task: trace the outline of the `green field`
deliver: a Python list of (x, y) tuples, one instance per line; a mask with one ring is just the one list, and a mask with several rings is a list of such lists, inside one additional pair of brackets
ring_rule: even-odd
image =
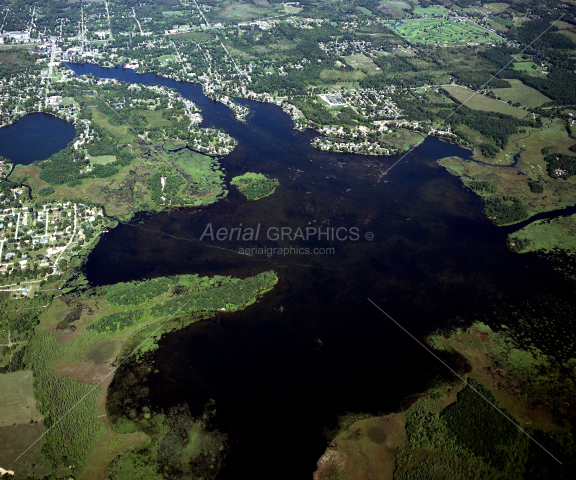
[(180, 11), (163, 11), (162, 14), (166, 16), (185, 16), (187, 13), (188, 12)]
[(220, 12), (220, 17), (230, 20), (235, 20), (239, 21), (255, 19), (260, 19), (265, 20), (266, 16), (279, 13), (285, 13), (282, 4), (273, 7), (260, 3), (260, 5), (253, 4), (232, 2), (226, 5)]
[(499, 97), (505, 101), (510, 101), (514, 103), (518, 102), (523, 106), (530, 108), (538, 107), (552, 100), (536, 90), (524, 84), (520, 80), (514, 79), (508, 79), (507, 81), (511, 84), (511, 88), (492, 89), (492, 91)]
[(113, 162), (116, 160), (116, 156), (112, 155), (103, 155), (101, 156), (97, 156), (90, 158), (90, 161), (92, 165), (99, 164), (105, 164)]
[(0, 374), (0, 427), (4, 427), (9, 425), (28, 424), (31, 420), (36, 421), (42, 421), (42, 416), (36, 408), (36, 401), (33, 394), (32, 371), (17, 371), (19, 372)]
[(354, 82), (360, 80), (366, 76), (362, 71), (344, 71), (332, 69), (324, 69), (320, 74), (320, 79), (325, 80), (333, 81)]
[(500, 38), (491, 32), (485, 30), (470, 22), (458, 22), (442, 19), (430, 18), (432, 19), (409, 19), (400, 24), (390, 27), (390, 29), (401, 36), (410, 43), (419, 44), (450, 45), (464, 45), (470, 43), (474, 43), (501, 42)]
[(489, 9), (493, 11), (499, 12), (503, 11), (510, 6), (506, 3), (491, 3), (489, 4), (484, 4), (484, 7)]
[(364, 7), (356, 7), (358, 11), (359, 11), (364, 14), (368, 16), (372, 16), (373, 15), (371, 11)]
[(480, 94), (474, 94), (474, 92), (465, 88), (456, 86), (454, 87), (444, 87), (454, 98), (463, 103), (468, 107), (475, 110), (487, 111), (506, 114), (520, 119), (525, 117), (529, 113), (526, 111), (521, 109)]
[(381, 72), (381, 69), (374, 63), (372, 59), (363, 54), (353, 54), (345, 57), (346, 63), (358, 70), (363, 71), (368, 74), (376, 74)]
[(514, 22), (496, 17), (492, 19), (494, 20), (494, 21), (506, 27), (510, 27), (514, 26)]
[[(537, 68), (536, 64), (532, 62), (517, 62), (513, 63), (513, 69), (519, 71), (525, 71), (530, 72), (537, 71)], [(536, 68), (532, 68), (532, 67), (536, 67)]]
[(449, 13), (448, 9), (439, 6), (437, 7), (425, 7), (427, 8), (418, 7), (414, 8), (413, 13), (419, 15), (437, 16), (441, 16), (448, 15)]

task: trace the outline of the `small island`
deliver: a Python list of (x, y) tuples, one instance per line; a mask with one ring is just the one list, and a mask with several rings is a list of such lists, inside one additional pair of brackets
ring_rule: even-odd
[(247, 172), (247, 173), (233, 178), (231, 184), (236, 186), (242, 194), (248, 200), (255, 201), (270, 195), (274, 192), (279, 183), (278, 179), (271, 179), (260, 173)]

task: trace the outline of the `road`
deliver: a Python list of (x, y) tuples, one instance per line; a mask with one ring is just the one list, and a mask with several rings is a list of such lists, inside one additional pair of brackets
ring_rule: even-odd
[(64, 253), (69, 247), (73, 241), (75, 237), (77, 228), (77, 205), (75, 202), (74, 207), (74, 228), (69, 241), (55, 261), (53, 265), (53, 267), (57, 267), (60, 259)]
[(20, 220), (20, 213), (17, 213), (17, 218), (15, 234), (14, 240), (17, 240), (18, 238), (18, 232)]

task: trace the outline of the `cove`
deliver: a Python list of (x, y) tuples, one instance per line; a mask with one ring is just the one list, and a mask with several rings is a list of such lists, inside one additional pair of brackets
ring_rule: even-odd
[(76, 128), (67, 121), (46, 113), (34, 113), (25, 115), (15, 123), (0, 129), (0, 155), (16, 164), (28, 165), (35, 161), (46, 159), (65, 148), (76, 136)]
[[(382, 178), (381, 174), (399, 158), (318, 152), (309, 144), (315, 133), (294, 131), (289, 117), (277, 106), (248, 101), (251, 111), (246, 122), (236, 122), (229, 109), (204, 97), (200, 86), (121, 69), (105, 69), (90, 65), (71, 65), (76, 72), (128, 81), (168, 85), (202, 107), (203, 125), (222, 128), (239, 142), (237, 149), (222, 160), (228, 179), (247, 171), (262, 172), (281, 181), (273, 196), (249, 203), (233, 188), (226, 198), (208, 207), (144, 215), (130, 224), (122, 224), (103, 236), (84, 268), (93, 285), (183, 273), (249, 276), (273, 268), (280, 278), (277, 287), (252, 306), (234, 315), (223, 314), (164, 336), (152, 357), (157, 372), (146, 376), (152, 406), (165, 411), (185, 404), (193, 415), (201, 415), (207, 400), (214, 399), (217, 412), (211, 427), (229, 435), (229, 452), (218, 478), (309, 478), (327, 445), (325, 430), (336, 427), (338, 416), (348, 413), (383, 413), (400, 410), (403, 400), (423, 391), (439, 378), (450, 378), (446, 369), (369, 303), (369, 297), (419, 339), (459, 318), (466, 323), (485, 316), (500, 324), (511, 320), (493, 316), (504, 303), (522, 305), (535, 298), (546, 298), (548, 302), (570, 298), (570, 286), (535, 255), (515, 255), (506, 248), (506, 229), (498, 228), (482, 216), (482, 200), (435, 162), (446, 156), (469, 157), (469, 150), (429, 137)], [(250, 226), (297, 228), (312, 225), (360, 229), (358, 241), (286, 241), (263, 238), (250, 243), (234, 240), (212, 242), (199, 240), (209, 222), (217, 229)], [(333, 253), (245, 256), (238, 249), (254, 246), (269, 247), (335, 248)], [(122, 376), (130, 374), (129, 367), (121, 365), (110, 388), (122, 382)]]

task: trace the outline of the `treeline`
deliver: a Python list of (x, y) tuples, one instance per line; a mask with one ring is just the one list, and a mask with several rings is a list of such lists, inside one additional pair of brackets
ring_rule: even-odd
[(469, 185), (472, 189), (477, 191), (491, 193), (495, 193), (496, 191), (496, 187), (492, 182), (486, 181), (472, 181)]
[(101, 318), (95, 322), (87, 326), (86, 329), (90, 331), (95, 331), (98, 333), (113, 333), (129, 327), (133, 325), (143, 316), (144, 312), (143, 310), (128, 310), (108, 315)]
[(459, 84), (467, 86), (474, 90), (477, 90), (483, 88), (509, 88), (511, 87), (510, 83), (506, 81), (493, 76), (488, 71), (454, 71), (449, 73), (455, 78), (456, 78)]
[(531, 243), (531, 240), (524, 238), (515, 237), (509, 236), (507, 241), (509, 248), (513, 251), (517, 253), (523, 250), (528, 247)]
[[(518, 441), (519, 435), (518, 430), (512, 423), (502, 416), (501, 411), (492, 406), (497, 405), (497, 401), (492, 393), (473, 379), (469, 378), (467, 387), (458, 393), (458, 401), (448, 406), (440, 415), (445, 422), (449, 432), (454, 436), (458, 443), (483, 459), (486, 463), (499, 470), (505, 470), (510, 460), (510, 454), (508, 449)], [(491, 404), (481, 397), (477, 392), (481, 393)]]
[[(186, 183), (184, 179), (178, 175), (170, 173), (164, 173), (164, 174), (157, 172), (151, 178), (148, 184), (148, 188), (151, 193), (151, 199), (158, 205), (162, 204), (181, 205), (185, 204), (185, 201), (179, 194), (182, 185)], [(165, 184), (162, 190), (162, 178), (165, 177)]]
[(514, 223), (525, 219), (528, 217), (528, 213), (522, 202), (515, 196), (496, 196), (486, 198), (486, 203), (484, 209), (484, 214), (498, 224), (503, 224)]
[[(547, 163), (547, 172), (550, 177), (555, 178), (562, 178), (566, 180), (576, 174), (576, 157), (563, 154), (549, 154), (544, 159)], [(555, 172), (559, 170), (563, 172), (559, 174)]]
[[(443, 119), (454, 129), (463, 124), (479, 132), (485, 136), (493, 140), (498, 148), (504, 148), (507, 146), (509, 137), (517, 132), (518, 127), (536, 127), (540, 125), (539, 121), (517, 119), (511, 116), (500, 113), (472, 110), (463, 104), (457, 111), (445, 109), (438, 112), (437, 117)], [(457, 103), (462, 104), (458, 100), (451, 96), (448, 91), (442, 89), (443, 93)], [(489, 154), (493, 152), (493, 147), (489, 147), (488, 144), (484, 144), (484, 150)]]
[(65, 345), (60, 342), (57, 335), (36, 331), (29, 343), (25, 357), (26, 367), (34, 372), (34, 390), (38, 409), (45, 417), (43, 423), (47, 429), (42, 446), (42, 455), (50, 464), (54, 470), (59, 466), (64, 466), (71, 475), (81, 471), (100, 435), (101, 425), (97, 418), (97, 403), (101, 392), (99, 386), (83, 383), (71, 378), (53, 373), (48, 369), (54, 365), (65, 355), (70, 352), (71, 344)]
[(71, 187), (80, 185), (83, 179), (92, 178), (106, 178), (114, 175), (119, 172), (119, 167), (128, 165), (133, 157), (129, 152), (116, 152), (117, 160), (106, 165), (96, 164), (89, 172), (90, 163), (83, 150), (75, 150), (71, 142), (66, 148), (53, 155), (48, 159), (39, 163), (41, 170), (39, 178), (52, 185), (59, 185), (66, 184)]
[(245, 279), (233, 279), (228, 283), (215, 288), (194, 293), (179, 296), (155, 306), (150, 309), (150, 313), (155, 317), (191, 312), (215, 311), (223, 309), (227, 311), (236, 311), (253, 302), (259, 293), (270, 288), (277, 283), (278, 279), (274, 271), (270, 271), (261, 273), (253, 277)]
[(507, 34), (509, 37), (513, 38), (526, 45), (531, 44), (534, 48), (559, 49), (570, 50), (576, 48), (576, 43), (566, 36), (558, 33), (559, 29), (555, 26), (550, 26), (551, 22), (558, 19), (547, 16), (544, 18), (530, 20), (517, 27), (511, 28)]
[(231, 181), (231, 184), (236, 185), (244, 197), (250, 200), (257, 200), (273, 193), (275, 189), (279, 184), (278, 180), (274, 178), (267, 178), (262, 175), (255, 178), (253, 177), (248, 177), (244, 176), (236, 177)]
[(536, 181), (529, 181), (528, 184), (529, 188), (532, 193), (540, 194), (544, 192), (544, 186), (538, 182)]
[(512, 79), (518, 79), (527, 85), (539, 91), (553, 100), (556, 105), (571, 105), (576, 104), (576, 89), (572, 88), (567, 88), (567, 86), (573, 86), (576, 82), (576, 74), (571, 70), (563, 68), (552, 68), (546, 78), (534, 77), (522, 72), (511, 69), (506, 69), (498, 77)]
[(168, 291), (172, 283), (170, 279), (166, 277), (161, 277), (141, 282), (119, 283), (109, 287), (109, 292), (105, 295), (108, 302), (116, 306), (133, 305), (138, 305), (146, 302)]

